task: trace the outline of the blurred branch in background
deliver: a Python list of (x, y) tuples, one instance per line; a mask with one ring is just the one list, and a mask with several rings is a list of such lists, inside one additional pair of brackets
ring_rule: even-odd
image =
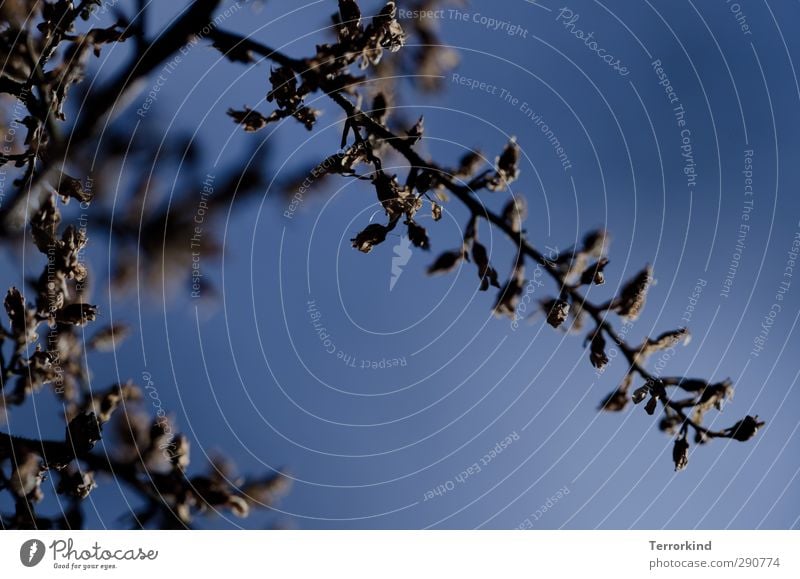
[[(117, 292), (134, 289), (136, 273), (155, 287), (184, 280), (189, 271), (173, 265), (186, 262), (199, 189), (204, 181), (193, 138), (158, 134), (158, 123), (122, 116), (131, 92), (141, 89), (141, 81), (181, 50), (196, 34), (209, 28), (220, 0), (200, 0), (189, 4), (168, 26), (145, 37), (146, 2), (125, 2), (132, 11), (124, 16), (122, 4), (88, 0), (77, 3), (61, 0), (54, 2), (4, 2), (0, 7), (3, 66), (0, 85), (4, 98), (3, 147), (0, 166), (4, 179), (0, 207), (0, 242), (13, 249), (32, 237), (44, 265), (40, 276), (28, 282), (33, 300), (25, 299), (28, 292), (12, 287), (4, 300), (9, 326), (0, 325), (0, 415), (2, 419), (45, 388), (50, 388), (63, 405), (64, 437), (50, 441), (0, 433), (0, 489), (13, 498), (14, 512), (0, 513), (2, 528), (80, 528), (85, 524), (82, 502), (96, 486), (95, 476), (111, 476), (139, 497), (137, 510), (129, 514), (131, 527), (183, 528), (191, 526), (197, 516), (224, 510), (246, 517), (252, 508), (268, 507), (286, 490), (288, 479), (278, 471), (250, 478), (239, 478), (227, 460), (216, 459), (205, 472), (190, 473), (189, 441), (161, 408), (151, 418), (141, 402), (153, 385), (117, 384), (101, 392), (89, 390), (89, 356), (112, 350), (128, 335), (127, 325), (117, 324), (86, 334), (99, 312), (91, 301), (91, 286), (109, 282)], [(222, 168), (214, 183), (215, 206), (222, 207), (261, 191), (266, 184), (264, 146), (245, 152), (248, 165)], [(91, 59), (112, 43), (133, 43), (130, 57), (108, 80), (89, 83)], [(105, 238), (109, 252), (114, 241), (112, 280), (97, 280), (83, 258), (90, 230), (93, 240)], [(45, 497), (45, 477), (54, 475), (60, 513), (42, 515), (35, 506)], [(64, 228), (62, 206), (78, 203), (82, 216)], [(209, 256), (220, 249), (220, 244), (210, 234), (198, 242)], [(116, 17), (109, 27), (92, 27), (101, 11)], [(176, 181), (175, 166), (184, 168)]]
[[(424, 209), (438, 222), (447, 203), (458, 202), (470, 214), (456, 248), (439, 255), (429, 273), (443, 273), (469, 260), (476, 266), (480, 291), (497, 288), (494, 313), (516, 319), (528, 263), (543, 268), (553, 280), (555, 295), (540, 304), (549, 325), (579, 331), (588, 324), (589, 363), (602, 372), (609, 360), (605, 348), (610, 339), (629, 362), (621, 383), (600, 405), (603, 410), (620, 411), (632, 400), (660, 419), (660, 429), (675, 436), (673, 457), (676, 471), (688, 465), (689, 432), (698, 445), (719, 437), (747, 441), (765, 424), (751, 415), (720, 431), (702, 425), (707, 411), (720, 410), (733, 391), (731, 382), (657, 375), (645, 368), (649, 354), (689, 341), (684, 327), (631, 345), (611, 322), (634, 320), (643, 309), (654, 274), (648, 266), (623, 286), (619, 295), (603, 303), (588, 302), (583, 288), (604, 283), (609, 239), (604, 231), (590, 232), (576, 248), (546, 256), (527, 240), (525, 226), (526, 200), (512, 197), (501, 212), (488, 211), (481, 195), (504, 192), (519, 177), (519, 146), (513, 138), (493, 161), (475, 149), (454, 163), (432, 160), (419, 150), (426, 136), (423, 118), (408, 120), (393, 111), (404, 87), (435, 91), (458, 57), (438, 39), (434, 22), (421, 19), (398, 22), (396, 2), (389, 2), (368, 19), (354, 0), (339, 0), (330, 38), (306, 58), (292, 57), (251, 38), (218, 28), (215, 17), (221, 0), (192, 1), (161, 31), (146, 30), (147, 3), (139, 0), (112, 6), (115, 21), (106, 27), (91, 27), (94, 12), (109, 7), (100, 0), (49, 2), (4, 2), (0, 7), (3, 62), (0, 90), (5, 96), (4, 146), (0, 168), (17, 176), (0, 198), (0, 240), (10, 248), (19, 247), (29, 233), (44, 262), (42, 273), (23, 292), (18, 278), (4, 300), (9, 326), (0, 326), (0, 368), (3, 416), (48, 386), (63, 404), (64, 437), (45, 440), (0, 433), (0, 488), (14, 499), (14, 512), (1, 514), (3, 528), (74, 528), (84, 525), (81, 502), (95, 486), (95, 473), (111, 475), (137, 494), (145, 505), (132, 513), (131, 526), (190, 527), (196, 516), (223, 508), (243, 517), (254, 507), (269, 507), (287, 485), (280, 471), (239, 480), (230, 466), (217, 460), (206, 473), (189, 474), (189, 442), (163, 413), (150, 417), (138, 405), (149, 385), (116, 384), (101, 392), (89, 392), (85, 330), (98, 315), (91, 301), (92, 270), (80, 258), (89, 238), (82, 223), (62, 227), (62, 207), (70, 201), (91, 212), (90, 230), (114, 248), (112, 279), (102, 280), (121, 290), (132, 287), (139, 267), (146, 267), (144, 278), (157, 283), (187, 260), (196, 196), (208, 175), (198, 166), (194, 138), (160, 135), (150, 122), (125, 117), (130, 93), (192, 39), (203, 38), (233, 63), (250, 67), (259, 60), (270, 60), (269, 93), (243, 109), (230, 109), (228, 115), (250, 133), (277, 122), (296, 122), (313, 131), (319, 112), (306, 102), (311, 95), (325, 95), (345, 114), (339, 150), (313, 166), (324, 167), (324, 176), (338, 175), (370, 183), (385, 213), (385, 223), (371, 223), (352, 239), (353, 247), (367, 254), (397, 228), (404, 229), (412, 244), (423, 251), (430, 247), (429, 232), (414, 219)], [(268, 183), (264, 148), (257, 143), (248, 153), (246, 166), (231, 166), (213, 179), (217, 208), (263, 191)], [(104, 82), (86, 84), (89, 62), (109, 44), (129, 43), (131, 56)], [(482, 225), (503, 232), (513, 245), (515, 256), (504, 282), (479, 237)], [(58, 477), (61, 512), (44, 516), (35, 510), (44, 495), (42, 482), (47, 474)], [(120, 325), (99, 330), (86, 342), (91, 352), (113, 349), (127, 331)], [(387, 155), (404, 159), (404, 175), (386, 173)], [(403, 2), (411, 12), (434, 9), (436, 0)], [(204, 250), (211, 253), (221, 250), (218, 241), (206, 236)], [(173, 169), (178, 163), (186, 169), (176, 180)], [(66, 96), (76, 94), (73, 116)]]

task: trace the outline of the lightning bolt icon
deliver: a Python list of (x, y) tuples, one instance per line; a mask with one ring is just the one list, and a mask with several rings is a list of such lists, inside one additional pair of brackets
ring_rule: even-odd
[(38, 544), (35, 542), (31, 544), (29, 552), (29, 561), (27, 562), (31, 562), (33, 559), (38, 550)]

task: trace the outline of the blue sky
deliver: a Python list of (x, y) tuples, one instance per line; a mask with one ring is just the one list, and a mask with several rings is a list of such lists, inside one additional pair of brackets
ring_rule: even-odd
[[(602, 302), (648, 262), (656, 279), (643, 314), (628, 331), (632, 342), (679, 327), (689, 308), (692, 342), (666, 361), (665, 373), (735, 381), (736, 396), (720, 415), (708, 416), (715, 428), (728, 427), (746, 414), (758, 414), (768, 425), (749, 443), (720, 440), (692, 451), (688, 469), (673, 473), (670, 440), (638, 406), (619, 414), (598, 414), (597, 404), (622, 378), (625, 363), (618, 357), (597, 377), (582, 346), (583, 336), (555, 332), (539, 318), (515, 328), (491, 315), (494, 294), (479, 293), (471, 264), (447, 276), (428, 278), (423, 272), (440, 251), (457, 247), (467, 214), (450, 202), (440, 223), (423, 222), (431, 234), (431, 252), (415, 250), (390, 291), (394, 237), (366, 256), (352, 249), (349, 240), (376, 212), (374, 193), (358, 182), (332, 180), (306, 196), (291, 219), (286, 218), (287, 201), (276, 188), (218, 213), (213, 225), (225, 243), (225, 258), (203, 258), (203, 272), (221, 294), (218, 303), (190, 299), (188, 284), (164, 303), (158, 291), (146, 290), (139, 304), (122, 295), (103, 305), (117, 319), (141, 320), (141, 331), (114, 356), (92, 361), (96, 381), (151, 373), (163, 402), (193, 439), (194, 459), (223, 450), (245, 474), (285, 466), (296, 481), (276, 512), (246, 519), (212, 518), (205, 525), (257, 527), (276, 522), (303, 528), (797, 528), (800, 514), (797, 418), (799, 282), (792, 281), (760, 355), (751, 354), (763, 321), (773, 307), (800, 221), (798, 154), (800, 95), (793, 61), (800, 51), (787, 23), (798, 19), (798, 6), (779, 2), (712, 3), (682, 2), (514, 1), (446, 5), (438, 20), (442, 41), (460, 50), (455, 74), (501, 90), (472, 90), (447, 75), (441, 94), (404, 93), (398, 103), (407, 119), (425, 114), (424, 154), (452, 164), (469, 148), (479, 148), (491, 161), (513, 134), (523, 150), (522, 174), (511, 190), (529, 200), (528, 237), (536, 247), (568, 248), (590, 230), (605, 226), (612, 234), (606, 285), (589, 290), (590, 300)], [(341, 133), (341, 113), (320, 100), (324, 113), (314, 134), (290, 122), (245, 135), (225, 115), (226, 108), (257, 104), (267, 91), (268, 63), (247, 68), (220, 60), (215, 50), (197, 45), (170, 76), (152, 113), (167, 130), (195, 130), (211, 174), (216, 163), (231, 162), (255, 139), (270, 144), (269, 162), (279, 174), (335, 152)], [(337, 4), (327, 0), (306, 5), (283, 1), (267, 2), (257, 14), (245, 7), (223, 24), (298, 56), (309, 53)], [(512, 258), (510, 243), (482, 225), (481, 236), (503, 276)], [(729, 292), (722, 291), (743, 223), (749, 225)], [(571, 161), (566, 171), (533, 114), (547, 123)], [(91, 496), (99, 508), (119, 499), (119, 490), (109, 481)], [(500, 209), (511, 193), (482, 193), (480, 198), (492, 209)], [(313, 327), (321, 319), (336, 351), (329, 353)], [(751, 151), (753, 196), (745, 195), (746, 151)], [(626, 73), (604, 62), (593, 47), (616, 58)], [(114, 519), (93, 515), (92, 526), (115, 526)], [(533, 292), (534, 300), (554, 294), (548, 283)], [(686, 179), (688, 142), (696, 180)], [(594, 32), (591, 47), (573, 31)], [(673, 97), (658, 83), (666, 77)]]

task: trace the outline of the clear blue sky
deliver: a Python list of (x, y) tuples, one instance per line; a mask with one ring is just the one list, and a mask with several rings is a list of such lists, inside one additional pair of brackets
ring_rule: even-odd
[[(800, 220), (798, 156), (800, 96), (795, 66), (800, 50), (790, 24), (800, 17), (797, 3), (742, 1), (738, 16), (725, 1), (568, 2), (511, 0), (446, 6), (439, 23), (443, 41), (461, 50), (457, 74), (500, 88), (496, 93), (463, 87), (448, 76), (439, 95), (403, 94), (408, 119), (425, 114), (425, 153), (455, 163), (466, 148), (479, 147), (491, 160), (513, 134), (523, 150), (522, 176), (511, 188), (530, 203), (527, 231), (535, 246), (567, 248), (591, 228), (605, 227), (613, 234), (606, 286), (590, 290), (592, 299), (602, 301), (646, 263), (653, 264), (656, 280), (646, 310), (627, 335), (634, 341), (680, 326), (699, 279), (704, 285), (690, 320), (694, 340), (666, 362), (664, 373), (735, 381), (737, 395), (721, 414), (708, 415), (715, 428), (728, 427), (746, 414), (759, 414), (768, 424), (750, 443), (719, 440), (692, 452), (687, 470), (673, 473), (670, 440), (639, 407), (620, 414), (598, 414), (596, 405), (615, 387), (625, 370), (619, 357), (597, 378), (578, 335), (563, 335), (536, 320), (515, 330), (489, 312), (495, 295), (478, 293), (472, 265), (448, 276), (427, 278), (423, 272), (439, 251), (457, 247), (466, 215), (456, 202), (446, 205), (443, 221), (430, 225), (432, 252), (414, 251), (390, 292), (393, 238), (366, 256), (352, 249), (348, 240), (376, 213), (374, 194), (361, 184), (335, 179), (306, 197), (291, 220), (278, 190), (220, 213), (214, 223), (226, 243), (226, 261), (204, 259), (203, 272), (222, 293), (217, 308), (190, 298), (188, 285), (173, 295), (164, 313), (160, 295), (151, 292), (138, 309), (130, 296), (117, 296), (111, 305), (115, 319), (141, 319), (141, 331), (113, 357), (94, 360), (95, 379), (152, 374), (163, 402), (192, 437), (195, 461), (222, 448), (247, 473), (286, 466), (296, 482), (276, 513), (243, 520), (214, 518), (207, 525), (257, 527), (275, 521), (303, 528), (513, 528), (528, 523), (535, 528), (797, 528), (800, 511), (797, 330), (800, 278), (792, 281), (760, 355), (752, 356), (753, 342), (773, 304)], [(325, 113), (313, 134), (291, 122), (253, 135), (240, 132), (225, 115), (226, 108), (257, 104), (267, 91), (268, 63), (247, 70), (198, 45), (171, 75), (153, 110), (166, 130), (196, 130), (211, 174), (217, 156), (229, 163), (252, 140), (270, 141), (272, 167), (285, 172), (336, 151), (342, 114), (321, 100)], [(222, 25), (302, 56), (319, 41), (337, 2), (327, 0), (308, 4), (270, 0), (256, 15), (244, 8)], [(505, 276), (511, 257), (508, 241), (481, 229), (496, 268)], [(315, 331), (307, 302), (312, 299), (336, 350), (356, 360), (354, 368), (328, 352)], [(721, 295), (743, 222), (750, 226), (728, 297)], [(540, 115), (567, 152), (571, 167), (565, 171), (548, 138), (526, 111)], [(119, 490), (109, 481), (91, 496), (100, 508), (119, 499)], [(696, 185), (687, 178), (682, 136), (689, 136)], [(745, 197), (745, 154), (752, 149), (753, 197)], [(653, 61), (659, 61), (678, 101), (671, 103)], [(500, 208), (509, 193), (483, 194), (487, 206)], [(360, 367), (396, 358), (403, 364), (386, 368)], [(91, 525), (115, 526), (115, 520), (91, 516)], [(425, 493), (441, 485), (449, 490), (426, 501)], [(553, 287), (545, 284), (533, 297), (552, 296)], [(742, 217), (746, 199), (754, 200), (747, 222)], [(594, 32), (592, 45), (572, 32)], [(493, 31), (484, 17), (508, 23)], [(678, 126), (677, 105), (684, 109), (686, 126)], [(504, 440), (502, 452), (484, 456)], [(612, 54), (617, 68), (602, 61)]]

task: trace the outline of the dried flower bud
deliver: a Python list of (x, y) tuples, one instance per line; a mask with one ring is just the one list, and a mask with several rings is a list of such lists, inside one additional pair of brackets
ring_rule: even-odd
[(665, 414), (663, 418), (660, 421), (658, 426), (661, 431), (670, 434), (675, 434), (678, 428), (683, 422), (681, 418), (675, 414), (667, 415)]
[(16, 459), (20, 462), (12, 465), (14, 466), (8, 483), (11, 490), (15, 495), (22, 498), (37, 494), (36, 492), (39, 488), (43, 479), (44, 469), (40, 458), (31, 452), (22, 457)]
[(518, 233), (522, 230), (522, 225), (527, 216), (527, 203), (524, 197), (520, 196), (516, 196), (506, 204), (502, 212), (502, 218), (508, 225), (513, 232)]
[(647, 414), (652, 416), (655, 412), (657, 407), (658, 399), (653, 395), (648, 401), (645, 406), (645, 410)]
[(247, 481), (243, 487), (242, 492), (248, 499), (261, 505), (266, 506), (273, 504), (275, 500), (287, 492), (291, 485), (291, 479), (282, 472), (279, 472), (268, 476), (260, 480)]
[(414, 214), (422, 205), (422, 200), (411, 193), (407, 187), (400, 186), (395, 176), (390, 176), (382, 171), (378, 171), (374, 177), (373, 182), (378, 199), (390, 220), (391, 221), (397, 220), (404, 214), (410, 219)]
[(86, 498), (97, 485), (94, 479), (92, 471), (81, 472), (78, 468), (71, 468), (65, 472), (62, 471), (57, 490), (58, 494), (64, 494), (81, 500)]
[(74, 303), (66, 306), (56, 312), (56, 321), (60, 323), (72, 325), (81, 326), (96, 319), (97, 313), (97, 306), (83, 303)]
[(312, 130), (317, 120), (321, 113), (319, 110), (304, 106), (301, 106), (292, 112), (292, 116), (302, 124), (308, 131)]
[(50, 194), (32, 217), (30, 221), (32, 237), (36, 246), (41, 252), (46, 254), (51, 247), (55, 246), (58, 226), (61, 220), (61, 216), (56, 203), (56, 197)]
[(384, 241), (389, 230), (387, 227), (380, 224), (375, 223), (368, 226), (355, 237), (356, 238), (351, 239), (352, 246), (362, 252), (369, 253), (375, 245), (382, 243)]
[(724, 381), (707, 386), (703, 391), (698, 405), (706, 409), (715, 408), (721, 411), (725, 401), (733, 398), (734, 389), (731, 380), (724, 380)]
[(487, 252), (484, 246), (476, 240), (472, 245), (472, 257), (478, 269), (478, 275), (481, 282), (479, 290), (484, 291), (488, 290), (489, 285), (500, 288), (497, 272), (490, 264)]
[(76, 455), (80, 456), (89, 452), (101, 438), (100, 429), (100, 425), (94, 412), (77, 414), (69, 423), (67, 428), (66, 439), (67, 443), (74, 450)]
[(248, 516), (249, 512), (249, 506), (246, 500), (241, 497), (235, 495), (231, 495), (228, 499), (226, 505), (230, 508), (232, 513), (239, 518), (243, 518)]
[(91, 191), (86, 191), (79, 180), (62, 172), (55, 189), (57, 194), (61, 197), (64, 202), (67, 202), (69, 198), (74, 198), (80, 202), (88, 203), (93, 199), (93, 195)]
[(606, 342), (600, 329), (598, 329), (591, 338), (590, 349), (590, 362), (595, 368), (602, 369), (609, 361), (609, 359), (605, 352), (605, 348)]
[(607, 248), (609, 241), (609, 234), (603, 229), (590, 232), (583, 237), (583, 244), (582, 253), (588, 254), (589, 256), (600, 257)]
[(4, 302), (5, 308), (10, 321), (12, 334), (16, 337), (18, 343), (22, 344), (36, 340), (38, 336), (35, 332), (36, 325), (30, 311), (26, 306), (24, 298), (17, 288), (12, 287), (8, 292)]
[(652, 281), (652, 270), (649, 265), (638, 274), (624, 286), (620, 296), (614, 302), (614, 308), (620, 316), (629, 320), (633, 320), (637, 319), (643, 308), (646, 300), (647, 292)]
[(758, 421), (758, 416), (753, 417), (748, 415), (743, 419), (739, 421), (733, 426), (726, 430), (726, 435), (735, 440), (744, 442), (754, 437), (760, 428), (764, 426), (765, 422), (762, 421)]
[(59, 374), (53, 364), (53, 360), (50, 353), (42, 351), (40, 346), (37, 344), (36, 351), (29, 357), (27, 367), (28, 371), (25, 377), (25, 392), (28, 393), (38, 390), (42, 385), (54, 382), (59, 378)]
[(666, 388), (664, 382), (660, 379), (651, 379), (648, 383), (651, 395), (658, 399), (665, 400), (667, 399), (667, 395)]
[(673, 448), (673, 459), (675, 466), (675, 471), (680, 471), (687, 467), (688, 461), (688, 454), (689, 444), (684, 434), (681, 438), (676, 439)]
[(514, 268), (509, 279), (505, 285), (499, 292), (494, 308), (494, 314), (497, 316), (507, 316), (514, 320), (515, 318), (520, 297), (523, 291), (525, 282), (524, 271), (524, 267), (519, 264)]
[(113, 386), (106, 392), (95, 396), (92, 401), (91, 410), (96, 413), (98, 421), (103, 424), (109, 421), (112, 415), (122, 401), (137, 400), (141, 398), (141, 391), (130, 382), (125, 384), (118, 384)]
[(429, 241), (426, 229), (410, 219), (405, 221), (408, 228), (408, 235), (410, 240), (414, 246), (426, 250), (430, 249)]
[(691, 334), (687, 328), (680, 328), (676, 330), (665, 332), (654, 339), (648, 339), (645, 344), (643, 350), (648, 353), (661, 350), (672, 347), (681, 342), (685, 345), (688, 344), (691, 339)]
[(186, 435), (180, 434), (172, 441), (167, 450), (170, 461), (175, 469), (183, 471), (190, 465), (190, 443)]
[(512, 137), (499, 157), (497, 157), (495, 164), (495, 174), (487, 185), (487, 188), (492, 191), (499, 191), (504, 189), (519, 177), (519, 169), (518, 165), (519, 159), (519, 148), (516, 142), (516, 138)]
[(267, 95), (267, 102), (275, 101), (280, 108), (293, 110), (299, 103), (300, 97), (297, 93), (297, 79), (290, 67), (282, 66), (272, 70), (269, 78), (272, 88)]
[(396, 2), (389, 0), (382, 10), (372, 20), (372, 27), (376, 30), (375, 35), (381, 47), (388, 48), (392, 53), (397, 51), (405, 44), (405, 34), (400, 24), (396, 19)]
[(243, 110), (228, 109), (227, 114), (229, 116), (238, 124), (243, 125), (245, 132), (255, 132), (263, 128), (269, 123), (271, 119), (262, 115), (261, 113), (246, 106)]
[(87, 345), (91, 349), (102, 352), (109, 352), (114, 350), (116, 346), (126, 339), (130, 332), (130, 328), (124, 324), (116, 324), (101, 329), (92, 336)]
[(625, 391), (618, 389), (609, 394), (601, 403), (599, 409), (604, 411), (617, 412), (624, 410), (628, 402), (628, 396)]
[(645, 384), (634, 391), (632, 396), (632, 400), (634, 404), (638, 404), (644, 400), (650, 393), (650, 388), (649, 384)]
[(431, 202), (431, 207), (432, 217), (434, 221), (439, 221), (442, 217), (442, 206), (435, 202)]
[(476, 172), (483, 162), (483, 157), (478, 151), (471, 151), (462, 156), (459, 162), (459, 165), (455, 172), (455, 176), (464, 179), (470, 177)]
[(449, 272), (460, 262), (463, 256), (463, 251), (446, 251), (439, 256), (433, 264), (428, 267), (427, 272), (430, 275)]
[(547, 304), (551, 306), (547, 312), (547, 323), (554, 328), (558, 328), (568, 317), (570, 309), (570, 304), (566, 301), (562, 299), (558, 299)]
[(402, 27), (396, 19), (396, 2), (390, 1), (385, 6), (380, 13), (373, 17), (372, 21), (362, 35), (366, 38), (366, 42), (359, 58), (359, 67), (365, 70), (370, 64), (377, 65), (381, 62), (384, 48), (394, 52), (398, 51), (405, 43), (405, 34)]
[(597, 262), (590, 266), (581, 274), (580, 283), (584, 285), (589, 285), (593, 283), (596, 285), (601, 285), (605, 283), (603, 271), (609, 262), (609, 260), (604, 257), (597, 261)]
[(357, 37), (362, 32), (361, 21), (361, 12), (355, 0), (339, 0), (339, 12), (338, 17), (333, 19), (338, 25), (337, 30), (340, 42), (345, 42)]

